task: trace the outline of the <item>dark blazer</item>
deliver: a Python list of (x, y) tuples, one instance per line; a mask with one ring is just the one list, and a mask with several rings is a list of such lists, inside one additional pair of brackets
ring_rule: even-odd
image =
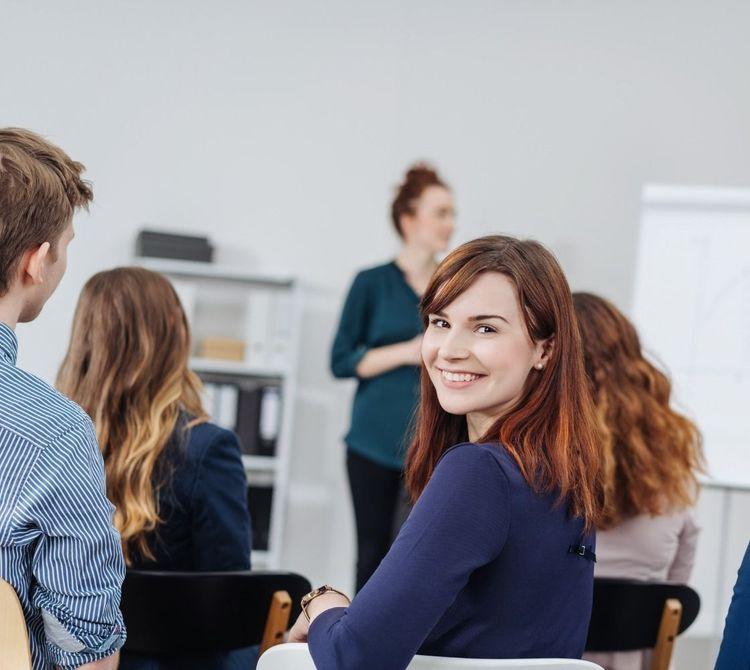
[[(165, 482), (159, 493), (159, 514), (163, 520), (150, 542), (154, 560), (138, 557), (133, 562), (132, 569), (176, 571), (225, 571), (249, 569), (252, 534), (247, 498), (247, 482), (237, 438), (233, 433), (210, 423), (202, 423), (186, 431), (183, 424), (176, 431), (161, 460), (156, 478)], [(241, 651), (201, 658), (153, 658), (124, 653), (120, 665), (121, 670), (230, 670), (248, 670), (253, 652)]]
[(160, 524), (150, 544), (155, 560), (140, 558), (130, 566), (135, 569), (186, 571), (209, 571), (250, 569), (251, 527), (247, 498), (247, 480), (242, 463), (238, 440), (233, 433), (210, 423), (204, 423), (191, 428), (186, 434), (178, 427), (160, 465), (159, 478), (166, 480), (159, 497), (159, 513), (164, 522)]

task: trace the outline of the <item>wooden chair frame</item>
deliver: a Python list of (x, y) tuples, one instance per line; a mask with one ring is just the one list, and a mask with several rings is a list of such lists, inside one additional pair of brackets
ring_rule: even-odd
[(15, 590), (8, 582), (0, 579), (0, 670), (32, 670), (28, 633), (25, 619), (21, 605)]
[(284, 637), (287, 630), (291, 613), (291, 597), (287, 591), (276, 591), (273, 595), (266, 621), (263, 637), (260, 647), (260, 654), (264, 653), (268, 648), (284, 642)]
[(682, 605), (680, 601), (673, 598), (666, 600), (658, 633), (657, 642), (653, 652), (651, 666), (651, 670), (668, 670), (670, 665), (675, 643), (682, 617)]

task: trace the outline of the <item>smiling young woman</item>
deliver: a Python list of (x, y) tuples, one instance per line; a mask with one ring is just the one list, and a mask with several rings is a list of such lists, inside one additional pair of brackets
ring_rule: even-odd
[[(406, 471), (407, 485), (414, 499), (422, 492), (444, 450), (460, 442), (498, 440), (513, 458), (526, 481), (537, 491), (557, 491), (559, 500), (567, 500), (573, 513), (582, 517), (590, 530), (601, 509), (603, 494), (600, 452), (596, 436), (596, 421), (585, 373), (581, 342), (568, 283), (554, 256), (536, 241), (521, 241), (506, 236), (488, 236), (461, 245), (441, 263), (420, 303), (425, 329), (422, 352), (424, 365), (416, 434), (408, 457)], [(451, 388), (443, 372), (473, 372), (479, 377), (464, 388)]]
[(407, 484), (417, 503), (393, 545), (370, 580), (352, 602), (327, 587), (312, 593), (305, 602), (306, 613), (291, 630), (290, 641), (307, 641), (318, 669), (403, 670), (415, 654), (472, 658), (580, 658), (584, 648), (591, 609), (595, 547), (593, 530), (602, 509), (602, 479), (593, 408), (585, 376), (581, 344), (567, 281), (553, 256), (540, 243), (493, 235), (464, 244), (440, 263), (420, 303), (425, 329), (422, 347), (421, 392), (415, 438), (407, 458)]

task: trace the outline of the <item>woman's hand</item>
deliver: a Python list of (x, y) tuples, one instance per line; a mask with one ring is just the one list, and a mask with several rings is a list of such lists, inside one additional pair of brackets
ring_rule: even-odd
[(421, 365), (422, 359), (421, 352), (421, 348), (423, 336), (420, 334), (415, 337), (403, 343), (405, 355), (405, 363), (408, 365), (413, 365), (417, 366)]
[(290, 630), (288, 634), (287, 642), (292, 643), (306, 643), (308, 638), (309, 624), (303, 612), (300, 614), (296, 621)]
[(307, 606), (307, 611), (311, 621), (309, 623), (303, 611), (289, 632), (287, 642), (307, 642), (310, 623), (320, 614), (331, 608), (342, 607), (348, 607), (350, 603), (349, 598), (339, 593), (329, 591), (311, 600)]
[(365, 379), (374, 377), (394, 369), (404, 366), (421, 366), (421, 348), (422, 336), (421, 334), (409, 340), (390, 345), (386, 345), (368, 350), (356, 367), (356, 373), (359, 378)]

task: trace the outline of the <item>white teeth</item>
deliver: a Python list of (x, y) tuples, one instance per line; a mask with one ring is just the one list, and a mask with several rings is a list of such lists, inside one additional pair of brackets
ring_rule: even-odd
[(473, 381), (479, 378), (479, 375), (477, 375), (466, 373), (455, 373), (443, 370), (441, 370), (442, 375), (444, 379), (448, 381), (457, 382), (466, 382)]

